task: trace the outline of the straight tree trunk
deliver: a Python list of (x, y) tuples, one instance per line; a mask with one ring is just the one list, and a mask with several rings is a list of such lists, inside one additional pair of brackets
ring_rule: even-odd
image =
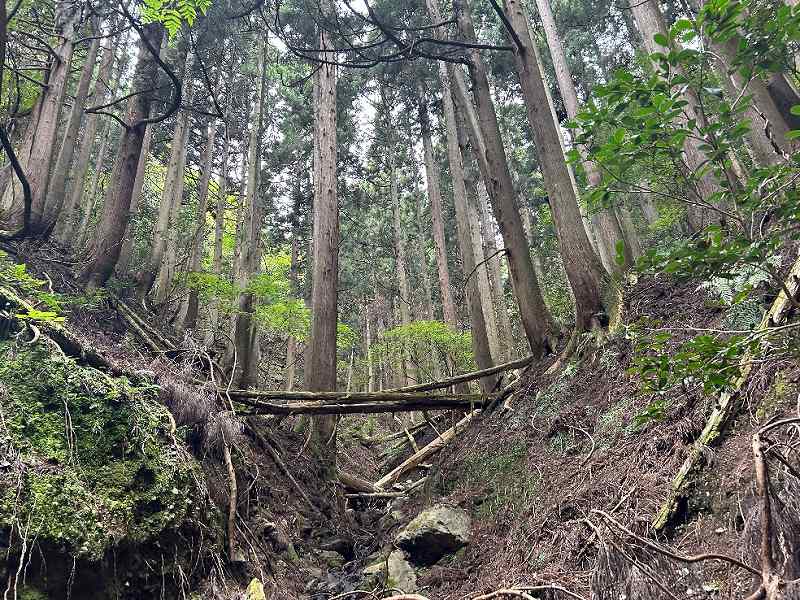
[[(225, 223), (225, 215), (228, 199), (228, 180), (227, 173), (229, 158), (229, 136), (227, 124), (223, 124), (225, 129), (220, 170), (218, 178), (218, 193), (215, 216), (214, 243), (212, 266), (212, 273), (218, 277), (222, 277), (223, 242)], [(210, 314), (208, 331), (205, 340), (206, 346), (211, 346), (214, 341), (214, 337), (219, 325), (219, 305), (218, 300), (212, 300)], [(232, 89), (228, 85), (228, 90)]]
[(434, 245), (439, 283), (442, 296), (443, 320), (453, 329), (457, 328), (457, 318), (450, 280), (442, 211), (442, 200), (439, 168), (434, 155), (430, 127), (430, 122), (425, 93), (420, 84), (418, 88), (419, 108), (419, 116), (423, 145), (427, 187), (430, 204), (432, 227), (432, 234)]
[[(49, 235), (61, 215), (66, 196), (68, 175), (73, 161), (79, 131), (84, 113), (84, 108), (92, 78), (99, 48), (100, 38), (98, 36), (91, 42), (76, 90), (75, 98), (68, 118), (59, 153), (51, 177), (45, 207), (45, 216), (42, 221), (42, 230)], [(93, 25), (92, 30), (93, 36), (98, 34), (98, 28)]]
[[(171, 144), (170, 155), (165, 178), (162, 196), (154, 229), (150, 253), (138, 277), (137, 297), (141, 302), (155, 285), (155, 302), (160, 303), (166, 296), (168, 282), (163, 281), (168, 274), (162, 274), (168, 242), (171, 234), (171, 225), (180, 207), (184, 185), (184, 171), (189, 130), (189, 112), (181, 108), (177, 114), (175, 128)], [(183, 93), (186, 100), (181, 103), (186, 104), (190, 101), (193, 57), (191, 50), (187, 49), (183, 59)]]
[(238, 243), (239, 252), (237, 259), (235, 281), (239, 289), (238, 312), (232, 317), (232, 335), (235, 364), (232, 376), (233, 385), (240, 387), (256, 387), (258, 383), (258, 367), (260, 356), (257, 324), (253, 315), (255, 308), (255, 296), (247, 290), (252, 278), (260, 271), (261, 255), (261, 228), (264, 215), (263, 204), (258, 194), (261, 164), (261, 138), (263, 130), (264, 103), (266, 96), (266, 77), (268, 41), (265, 37), (262, 47), (258, 51), (258, 83), (253, 109), (248, 147), (247, 166), (247, 175), (245, 185), (245, 193), (241, 213)]
[[(575, 297), (576, 331), (585, 331), (592, 327), (597, 315), (604, 311), (601, 293), (605, 272), (589, 241), (581, 219), (577, 190), (573, 175), (566, 162), (560, 133), (556, 120), (551, 98), (543, 76), (537, 47), (531, 39), (527, 18), (520, 0), (505, 0), (506, 14), (522, 46), (515, 51), (515, 60), (538, 159), (549, 201), (560, 249), (571, 288)], [(478, 67), (478, 78), (488, 95), (488, 82), (484, 83), (485, 75)]]
[[(217, 120), (213, 119), (207, 130), (207, 141), (205, 151), (204, 164), (198, 190), (198, 199), (196, 217), (195, 231), (191, 246), (188, 271), (193, 274), (200, 271), (203, 254), (207, 237), (206, 224), (208, 209), (209, 184), (213, 168), (213, 159), (217, 128)], [(199, 309), (199, 292), (195, 287), (189, 291), (182, 320), (182, 329), (187, 330), (192, 330), (196, 328)]]
[[(390, 150), (390, 199), (393, 210), (393, 223), (396, 257), (396, 270), (399, 293), (398, 304), (399, 304), (400, 322), (402, 326), (408, 326), (412, 322), (411, 309), (411, 299), (407, 275), (407, 262), (405, 241), (403, 237), (400, 200), (398, 190), (398, 175), (394, 160), (394, 151)], [(402, 349), (401, 386), (411, 385), (412, 381), (408, 350), (404, 345)]]
[[(311, 303), (312, 319), (305, 371), (305, 384), (308, 391), (334, 391), (336, 387), (338, 299), (338, 266), (339, 222), (337, 192), (336, 74), (336, 66), (327, 62), (318, 65), (314, 78), (314, 138), (315, 142), (313, 230), (312, 281)], [(326, 480), (337, 481), (336, 454), (336, 422), (333, 416), (321, 416), (314, 419), (313, 423), (321, 470)], [(334, 45), (327, 30), (321, 27), (318, 32), (318, 45), (321, 59), (335, 58)], [(321, 0), (320, 9), (324, 18), (332, 18), (335, 14), (334, 0)]]
[(164, 32), (161, 23), (149, 23), (143, 27), (138, 60), (131, 89), (142, 92), (130, 98), (126, 120), (128, 127), (123, 133), (111, 181), (112, 189), (104, 208), (96, 234), (92, 256), (80, 274), (80, 278), (89, 290), (103, 286), (113, 272), (118, 258), (122, 239), (128, 223), (132, 189), (141, 152), (146, 123), (149, 116), (158, 69), (157, 62), (146, 46), (146, 41), (152, 47), (158, 48)]
[[(56, 3), (55, 12), (53, 57), (46, 84), (33, 108), (26, 134), (17, 156), (27, 178), (31, 194), (30, 235), (37, 236), (46, 235), (52, 227), (53, 218), (46, 213), (47, 191), (61, 112), (70, 72), (77, 27), (81, 13), (81, 7), (68, 0), (60, 0)], [(13, 229), (21, 229), (24, 210), (21, 184), (17, 178), (13, 178), (12, 183), (6, 187), (6, 195), (11, 194), (10, 198), (3, 201), (3, 206), (11, 206), (9, 223)]]
[(95, 167), (88, 193), (83, 199), (83, 205), (81, 208), (81, 217), (74, 234), (74, 245), (77, 250), (83, 249), (86, 245), (90, 227), (91, 216), (94, 214), (100, 192), (100, 180), (103, 173), (106, 161), (106, 157), (113, 133), (113, 124), (109, 121), (104, 124), (103, 129), (100, 134), (102, 141), (96, 157)]
[[(299, 238), (299, 227), (295, 224), (292, 235), (291, 248), (290, 271), (289, 275), (291, 291), (296, 298), (299, 294), (298, 277), (298, 266), (300, 241)], [(295, 383), (295, 379), (297, 356), (297, 340), (293, 335), (289, 335), (287, 342), (286, 364), (285, 375), (287, 390), (293, 390)], [(295, 185), (299, 188), (299, 176)]]
[(364, 308), (365, 330), (365, 355), (367, 358), (367, 372), (368, 376), (367, 383), (367, 392), (375, 392), (374, 370), (373, 366), (372, 347), (369, 304), (365, 303)]
[[(473, 82), (473, 93), (477, 107), (475, 111), (467, 95), (466, 85), (460, 71), (450, 66), (450, 73), (454, 85), (453, 89), (466, 118), (474, 153), (492, 203), (492, 208), (507, 250), (509, 270), (523, 326), (532, 354), (542, 356), (548, 349), (549, 343), (547, 337), (553, 328), (552, 319), (544, 303), (523, 231), (514, 188), (490, 91), (484, 63), (480, 53), (473, 49), (470, 53), (470, 71)], [(471, 15), (461, 0), (455, 0), (454, 8), (462, 35), (468, 40), (475, 40), (475, 35)]]
[(415, 172), (416, 192), (415, 213), (418, 238), (417, 247), (417, 259), (419, 263), (424, 296), (423, 301), (424, 319), (429, 320), (434, 320), (434, 313), (432, 301), (432, 287), (428, 271), (427, 250), (427, 243), (423, 221), (423, 195), (419, 187), (419, 176), (418, 171)]
[(133, 256), (134, 240), (135, 236), (133, 221), (138, 212), (138, 208), (142, 198), (146, 174), (147, 164), (149, 160), (153, 134), (153, 125), (148, 125), (145, 131), (140, 158), (137, 167), (132, 193), (132, 198), (129, 211), (129, 220), (116, 269), (117, 273), (123, 275), (129, 274)]
[[(591, 216), (593, 230), (597, 239), (597, 247), (603, 265), (607, 272), (620, 275), (623, 269), (632, 266), (633, 258), (614, 207), (597, 209)], [(578, 101), (575, 87), (548, 0), (535, 0), (537, 5), (553, 63), (557, 82), (569, 120), (576, 119), (578, 111)], [(579, 148), (583, 156), (583, 164), (590, 188), (601, 184), (602, 176), (596, 164), (586, 159), (585, 148)], [(625, 260), (622, 266), (615, 261), (618, 242), (624, 242), (623, 255)]]
[[(74, 168), (71, 174), (69, 190), (66, 203), (58, 217), (55, 232), (55, 236), (58, 242), (64, 245), (70, 242), (74, 232), (73, 228), (76, 218), (76, 208), (82, 205), (82, 199), (85, 189), (85, 180), (88, 172), (92, 151), (95, 147), (97, 130), (100, 116), (94, 113), (86, 115), (83, 134)], [(87, 105), (96, 106), (104, 104), (111, 90), (116, 88), (112, 85), (112, 76), (117, 46), (117, 42), (109, 39), (104, 47), (101, 59), (101, 65), (90, 96), (87, 100)]]
[[(458, 123), (453, 102), (450, 93), (450, 79), (446, 67), (440, 62), (438, 66), (442, 92), (446, 132), (448, 157), (453, 188), (454, 203), (456, 214), (457, 235), (465, 274), (471, 272), (476, 266), (471, 244), (463, 159), (458, 137)], [(489, 368), (494, 365), (481, 301), (474, 281), (469, 281), (465, 290), (470, 316), (472, 348), (479, 370)], [(482, 391), (487, 392), (493, 389), (498, 381), (495, 377), (487, 377), (479, 381)], [(432, 13), (431, 17), (437, 22), (437, 18)]]
[[(499, 339), (504, 341), (501, 345), (510, 359), (512, 346), (512, 330), (509, 315), (507, 308), (501, 273), (501, 264), (504, 254), (499, 254), (496, 242), (497, 236), (494, 222), (490, 214), (489, 200), (484, 183), (481, 179), (477, 185), (477, 198), (482, 236), (485, 248), (489, 278), (491, 285), (491, 295), (497, 317), (498, 335)], [(526, 211), (523, 206), (521, 212)]]

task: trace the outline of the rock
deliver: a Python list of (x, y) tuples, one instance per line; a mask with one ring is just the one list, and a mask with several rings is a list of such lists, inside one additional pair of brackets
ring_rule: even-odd
[(405, 593), (414, 593), (417, 589), (417, 577), (413, 565), (409, 562), (407, 554), (401, 550), (395, 550), (389, 554), (386, 565), (387, 575), (386, 584), (387, 588), (395, 588), (400, 590)]
[(421, 513), (399, 532), (395, 539), (395, 544), (407, 552), (414, 563), (424, 565), (434, 564), (446, 554), (453, 553), (469, 543), (469, 536), (471, 521), (468, 513), (462, 509), (441, 504), (437, 504)]
[(320, 546), (320, 550), (328, 550), (336, 552), (341, 555), (347, 560), (352, 560), (354, 553), (354, 543), (352, 540), (341, 538), (336, 538)]
[(361, 572), (361, 582), (363, 587), (374, 588), (382, 586), (386, 577), (387, 567), (387, 563), (386, 559), (382, 559), (367, 565)]
[(246, 590), (246, 600), (266, 600), (265, 590), (263, 585), (258, 578), (253, 578), (248, 586)]
[(320, 559), (331, 568), (339, 568), (344, 564), (345, 560), (344, 556), (337, 552), (332, 550), (320, 550), (319, 555)]

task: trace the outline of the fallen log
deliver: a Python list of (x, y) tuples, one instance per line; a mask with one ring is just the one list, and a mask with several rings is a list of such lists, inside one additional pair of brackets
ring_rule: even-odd
[(400, 412), (409, 412), (425, 410), (469, 410), (473, 408), (480, 408), (493, 400), (492, 396), (477, 401), (445, 397), (429, 396), (430, 397), (408, 400), (381, 401), (348, 403), (319, 401), (280, 403), (235, 400), (250, 407), (250, 411), (237, 411), (241, 414), (252, 415), (280, 415), (287, 416), (303, 414), (314, 415), (347, 414), (370, 414)]
[[(661, 530), (669, 523), (676, 511), (680, 501), (687, 496), (693, 484), (692, 474), (701, 468), (706, 448), (720, 436), (724, 428), (736, 412), (736, 400), (738, 393), (746, 381), (752, 369), (754, 356), (747, 352), (741, 362), (740, 375), (731, 391), (722, 393), (704, 428), (672, 482), (668, 497), (654, 518), (653, 525), (654, 529)], [(795, 298), (800, 288), (800, 259), (798, 259), (784, 282), (784, 286), (754, 333), (763, 332), (769, 328), (781, 325), (789, 309), (794, 306)]]
[(375, 482), (374, 486), (379, 489), (385, 489), (393, 484), (406, 473), (412, 470), (425, 461), (437, 453), (451, 441), (473, 421), (482, 411), (476, 410), (463, 418), (451, 428), (441, 434), (441, 435)]
[(169, 350), (176, 350), (177, 346), (127, 305), (123, 299), (108, 291), (108, 296), (119, 313), (152, 351), (158, 353)]
[(419, 392), (414, 393), (402, 392), (357, 392), (329, 391), (321, 392), (277, 390), (217, 390), (244, 404), (260, 402), (261, 400), (334, 401), (344, 404), (368, 402), (381, 402), (414, 401), (430, 399), (453, 399), (466, 402), (474, 401), (479, 402), (496, 395), (472, 394), (434, 394)]
[(339, 480), (345, 488), (355, 492), (372, 494), (380, 491), (370, 482), (362, 479), (346, 472), (339, 471), (338, 476)]
[(420, 384), (399, 388), (385, 390), (385, 392), (415, 392), (428, 391), (446, 388), (458, 384), (472, 381), (498, 373), (521, 368), (526, 367), (534, 361), (534, 355), (529, 356), (493, 367), (479, 371), (462, 374), (449, 379), (440, 381)]
[(381, 492), (365, 493), (347, 493), (343, 496), (348, 499), (386, 499), (399, 498), (407, 495), (403, 492)]

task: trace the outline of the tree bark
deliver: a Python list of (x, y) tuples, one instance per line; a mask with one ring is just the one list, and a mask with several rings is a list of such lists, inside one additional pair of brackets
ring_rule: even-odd
[(416, 193), (415, 212), (418, 241), (417, 246), (417, 256), (420, 266), (420, 276), (422, 281), (424, 298), (423, 300), (424, 319), (429, 320), (434, 320), (434, 313), (432, 300), (433, 296), (431, 282), (428, 271), (427, 250), (427, 243), (423, 221), (423, 195), (419, 187), (419, 174), (415, 171)]
[(83, 197), (82, 201), (80, 221), (74, 231), (73, 238), (74, 247), (78, 250), (83, 249), (86, 245), (90, 227), (91, 216), (94, 214), (100, 191), (100, 181), (106, 161), (106, 157), (113, 131), (113, 124), (109, 121), (104, 123), (100, 136), (102, 139), (95, 161), (95, 166), (88, 194)]
[[(331, 391), (336, 389), (338, 298), (338, 277), (339, 220), (337, 195), (336, 66), (327, 62), (318, 65), (314, 78), (314, 139), (315, 143), (313, 229), (312, 282), (311, 302), (312, 319), (305, 370), (305, 385), (311, 391)], [(314, 418), (314, 431), (322, 474), (328, 481), (336, 481), (336, 420), (327, 416)], [(318, 34), (319, 57), (323, 59), (335, 57), (334, 44), (328, 31), (319, 27)], [(324, 18), (332, 18), (336, 12), (333, 0), (321, 0), (320, 9)]]
[[(506, 302), (501, 273), (501, 265), (505, 252), (499, 252), (496, 244), (497, 234), (494, 222), (490, 214), (489, 200), (484, 181), (480, 180), (477, 186), (477, 198), (480, 223), (487, 261), (488, 273), (491, 286), (491, 296), (497, 318), (498, 338), (503, 341), (500, 345), (504, 349), (506, 357), (510, 357), (513, 341), (511, 324)], [(526, 208), (522, 207), (520, 213), (524, 212)]]
[[(228, 125), (224, 124), (225, 129), (220, 169), (218, 180), (218, 194), (215, 212), (214, 247), (212, 265), (212, 273), (217, 277), (222, 277), (223, 242), (225, 223), (225, 213), (228, 201), (228, 180), (227, 173), (229, 158), (229, 140)], [(208, 330), (205, 339), (206, 346), (212, 346), (215, 335), (219, 325), (219, 300), (213, 299), (211, 305)]]
[[(459, 104), (466, 117), (474, 153), (492, 203), (492, 208), (507, 250), (509, 270), (523, 326), (532, 353), (538, 356), (544, 355), (548, 348), (547, 336), (553, 328), (552, 319), (544, 303), (523, 231), (514, 188), (491, 95), (485, 66), (479, 52), (474, 49), (470, 52), (470, 71), (477, 111), (474, 110), (467, 96), (466, 86), (460, 71), (450, 66), (450, 72)], [(471, 14), (461, 0), (456, 0), (454, 7), (460, 31), (466, 40), (475, 41), (475, 34)]]
[(258, 193), (260, 178), (264, 104), (266, 96), (266, 78), (268, 41), (265, 37), (262, 47), (258, 51), (258, 82), (251, 120), (251, 126), (248, 144), (247, 171), (244, 197), (238, 226), (240, 235), (237, 246), (239, 250), (236, 263), (236, 283), (239, 289), (238, 306), (238, 313), (232, 316), (232, 335), (235, 364), (232, 376), (233, 385), (244, 387), (256, 387), (258, 382), (258, 365), (260, 357), (257, 324), (253, 316), (255, 308), (255, 296), (247, 290), (252, 278), (260, 271), (261, 255), (261, 230), (264, 213), (263, 203)]
[[(198, 194), (195, 229), (194, 235), (191, 244), (188, 273), (196, 273), (200, 271), (203, 254), (207, 237), (206, 222), (208, 210), (208, 201), (210, 180), (213, 169), (213, 159), (217, 128), (217, 120), (213, 119), (208, 126), (204, 162), (201, 178), (198, 188)], [(199, 293), (196, 287), (189, 290), (182, 320), (182, 330), (192, 330), (196, 328), (199, 309)]]
[[(390, 149), (390, 200), (393, 211), (393, 224), (396, 258), (396, 271), (399, 294), (398, 300), (401, 326), (409, 326), (412, 322), (411, 307), (411, 299), (407, 275), (407, 262), (405, 241), (403, 236), (400, 199), (398, 191), (398, 177), (394, 155), (394, 149)], [(408, 349), (404, 345), (401, 351), (401, 377), (403, 381), (402, 385), (410, 385), (412, 380)]]
[[(139, 276), (137, 287), (137, 297), (141, 302), (152, 289), (155, 303), (160, 304), (167, 298), (174, 270), (174, 246), (176, 231), (175, 223), (181, 206), (184, 188), (186, 155), (189, 132), (189, 111), (181, 108), (177, 114), (175, 128), (170, 150), (170, 156), (164, 184), (163, 192), (154, 231), (150, 254)], [(183, 72), (183, 85), (184, 105), (190, 104), (192, 96), (192, 69), (195, 55), (188, 48), (184, 57)]]
[[(80, 206), (85, 189), (85, 182), (89, 167), (92, 151), (95, 147), (98, 126), (100, 116), (96, 114), (87, 114), (84, 123), (84, 129), (74, 168), (72, 169), (66, 203), (58, 217), (54, 234), (58, 242), (65, 245), (70, 242), (75, 233), (73, 227), (76, 217), (76, 208)], [(117, 40), (108, 40), (102, 54), (100, 67), (90, 97), (86, 100), (87, 105), (96, 106), (104, 104), (109, 94), (114, 87), (112, 83), (112, 77), (117, 47)]]
[(133, 254), (135, 233), (133, 221), (137, 214), (142, 197), (153, 134), (153, 125), (148, 125), (145, 130), (141, 153), (137, 168), (133, 186), (131, 203), (129, 210), (129, 220), (116, 269), (117, 273), (123, 275), (129, 275)]
[[(615, 207), (597, 209), (591, 214), (592, 229), (597, 239), (597, 248), (603, 265), (607, 272), (620, 275), (622, 270), (631, 266), (633, 259), (627, 244)], [(567, 62), (565, 54), (551, 9), (549, 0), (535, 0), (541, 19), (561, 96), (569, 119), (575, 120), (578, 112), (578, 103), (577, 94)], [(583, 164), (590, 187), (594, 187), (600, 184), (602, 176), (594, 162), (586, 160), (584, 147), (579, 149), (583, 156)], [(617, 243), (624, 242), (623, 255), (625, 260), (623, 265), (619, 265), (616, 260)]]
[(147, 48), (144, 39), (148, 41), (151, 46), (158, 47), (163, 35), (163, 26), (158, 23), (149, 23), (143, 27), (137, 66), (133, 78), (132, 89), (142, 92), (130, 99), (127, 114), (128, 127), (123, 133), (111, 181), (112, 191), (103, 209), (103, 213), (96, 234), (92, 257), (81, 272), (80, 279), (90, 289), (103, 286), (113, 272), (118, 257), (124, 233), (128, 223), (132, 189), (141, 152), (145, 129), (143, 121), (149, 118), (154, 86), (157, 76), (158, 64)]
[(520, 0), (505, 0), (506, 14), (522, 46), (515, 49), (515, 60), (539, 163), (548, 196), (561, 254), (575, 301), (576, 331), (583, 331), (592, 328), (598, 314), (604, 311), (601, 292), (605, 272), (586, 234), (581, 218), (575, 181), (564, 154), (560, 132), (556, 120), (549, 91), (543, 78), (538, 49), (531, 39), (527, 18)]
[[(80, 6), (67, 0), (58, 0), (55, 9), (54, 37), (53, 56), (47, 79), (47, 86), (43, 88), (33, 109), (23, 142), (17, 157), (27, 177), (31, 193), (30, 236), (48, 235), (53, 221), (46, 212), (47, 192), (56, 138), (74, 50), (76, 29), (81, 15)], [(10, 206), (8, 221), (12, 230), (21, 228), (24, 211), (22, 188), (18, 178), (14, 178), (6, 188), (3, 206)]]
[[(453, 102), (450, 93), (450, 79), (445, 66), (439, 62), (439, 76), (441, 84), (446, 130), (448, 158), (453, 186), (453, 193), (456, 216), (457, 234), (465, 275), (475, 269), (475, 261), (471, 245), (467, 204), (467, 195), (462, 154), (458, 137), (458, 123)], [(466, 284), (465, 291), (470, 315), (472, 348), (479, 369), (491, 368), (494, 364), (482, 307), (482, 300), (478, 295), (475, 282), (471, 281)], [(498, 379), (492, 375), (480, 380), (481, 389), (486, 392), (494, 388)], [(436, 21), (436, 17), (432, 14), (432, 18)]]
[(68, 119), (61, 146), (49, 184), (48, 196), (46, 200), (45, 213), (41, 226), (43, 231), (48, 233), (52, 231), (61, 215), (66, 196), (68, 175), (73, 161), (79, 131), (84, 113), (84, 105), (86, 101), (97, 57), (100, 41), (98, 28), (94, 25), (91, 30), (92, 34), (97, 36), (90, 45), (77, 87), (74, 101)]
[(453, 329), (457, 328), (457, 318), (450, 280), (442, 211), (442, 200), (439, 168), (434, 156), (431, 136), (429, 115), (425, 99), (426, 95), (420, 84), (418, 88), (419, 106), (419, 116), (423, 145), (427, 187), (430, 203), (432, 227), (432, 234), (434, 245), (439, 283), (442, 297), (443, 320)]

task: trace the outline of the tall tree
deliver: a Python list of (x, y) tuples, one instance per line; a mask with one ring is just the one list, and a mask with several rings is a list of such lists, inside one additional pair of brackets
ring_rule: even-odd
[(83, 119), (85, 105), (95, 67), (101, 37), (94, 19), (91, 31), (94, 37), (90, 44), (80, 77), (76, 89), (75, 97), (68, 118), (58, 154), (49, 183), (48, 196), (45, 207), (45, 216), (42, 221), (41, 227), (43, 232), (49, 234), (53, 229), (62, 212), (66, 198), (68, 178), (75, 152), (79, 130)]
[[(593, 230), (597, 238), (597, 245), (603, 265), (609, 273), (620, 273), (620, 266), (628, 267), (633, 263), (630, 241), (626, 243), (623, 230), (613, 205), (609, 207), (601, 207), (592, 214)], [(574, 120), (578, 113), (578, 100), (576, 90), (561, 41), (551, 9), (549, 0), (536, 0), (552, 61), (560, 94), (569, 119)], [(602, 177), (597, 165), (585, 159), (585, 152), (583, 164), (590, 187), (600, 184)], [(624, 242), (623, 250), (624, 264), (619, 265), (616, 259), (616, 249), (619, 242)]]
[[(567, 164), (549, 90), (544, 80), (538, 49), (531, 37), (526, 13), (520, 0), (504, 0), (509, 27), (513, 29), (514, 56), (538, 160), (542, 173), (561, 253), (568, 278), (575, 300), (576, 331), (583, 331), (592, 327), (598, 314), (604, 311), (601, 291), (605, 272), (588, 239), (580, 214), (577, 189), (572, 172)], [(481, 86), (488, 94), (488, 82), (479, 65), (475, 70)], [(470, 40), (474, 38), (469, 11), (465, 11), (463, 19), (471, 35)]]
[[(160, 303), (166, 299), (171, 278), (171, 267), (165, 259), (170, 239), (174, 240), (177, 229), (173, 226), (178, 214), (182, 200), (185, 176), (184, 172), (189, 134), (189, 109), (185, 106), (177, 114), (176, 123), (170, 149), (170, 156), (149, 255), (138, 277), (137, 296), (142, 301), (155, 285), (155, 302)], [(194, 54), (185, 40), (185, 46), (180, 50), (183, 73), (183, 86), (184, 106), (191, 101), (192, 73)]]
[(434, 155), (430, 126), (430, 119), (426, 100), (427, 95), (421, 83), (417, 86), (417, 93), (419, 100), (419, 115), (428, 195), (429, 199), (432, 225), (432, 232), (440, 291), (442, 298), (443, 320), (453, 328), (457, 328), (457, 319), (450, 279), (442, 212), (442, 199), (439, 167)]
[[(159, 22), (151, 22), (140, 29), (140, 44), (137, 62), (132, 84), (135, 95), (130, 98), (126, 118), (126, 127), (123, 132), (111, 180), (112, 190), (104, 207), (97, 230), (90, 259), (81, 272), (80, 278), (89, 289), (103, 286), (112, 274), (118, 258), (124, 233), (127, 228), (132, 191), (146, 127), (151, 120), (150, 113), (159, 65), (158, 49), (164, 34), (164, 27)], [(176, 89), (171, 108), (175, 108), (175, 100), (179, 100), (180, 91)]]
[[(71, 68), (76, 39), (76, 31), (81, 17), (81, 5), (67, 0), (58, 0), (55, 5), (54, 32), (55, 43), (52, 48), (52, 56), (47, 77), (47, 85), (43, 87), (33, 108), (28, 126), (17, 157), (26, 175), (31, 195), (30, 222), (29, 234), (39, 236), (51, 229), (54, 218), (46, 213), (48, 184), (52, 165), (52, 161), (63, 103)], [(11, 207), (6, 216), (6, 227), (13, 231), (21, 229), (24, 210), (21, 184), (16, 177), (6, 188), (0, 207)]]
[[(473, 91), (476, 107), (472, 106), (462, 72), (449, 65), (449, 75), (453, 85), (452, 89), (466, 120), (473, 151), (490, 197), (494, 214), (503, 238), (508, 258), (509, 269), (520, 316), (531, 351), (535, 355), (540, 356), (546, 352), (548, 345), (548, 335), (552, 329), (552, 319), (545, 305), (531, 259), (521, 222), (516, 196), (482, 57), (475, 47), (469, 51), (470, 60), (470, 73), (473, 83)], [(461, 33), (465, 40), (474, 42), (475, 38), (471, 15), (461, 0), (456, 0), (453, 6)], [(428, 0), (433, 22), (441, 22), (441, 15), (436, 0)]]
[[(336, 389), (338, 294), (338, 270), (339, 221), (337, 191), (337, 121), (335, 47), (327, 26), (336, 17), (334, 0), (320, 0), (321, 23), (317, 34), (320, 64), (316, 68), (314, 76), (314, 181), (312, 278), (311, 306), (312, 320), (305, 367), (305, 385), (309, 391), (331, 391)], [(314, 418), (314, 431), (322, 470), (326, 478), (332, 481), (336, 479), (336, 443), (335, 416), (320, 416)]]
[(254, 276), (259, 273), (261, 262), (261, 232), (264, 215), (264, 200), (258, 195), (261, 166), (261, 153), (267, 81), (266, 80), (268, 41), (266, 35), (258, 51), (257, 68), (257, 87), (250, 120), (250, 130), (246, 165), (245, 190), (238, 224), (237, 251), (235, 270), (235, 282), (238, 288), (238, 309), (232, 318), (232, 360), (228, 361), (233, 364), (232, 383), (238, 387), (255, 387), (258, 382), (259, 347), (258, 342), (258, 328), (254, 315), (256, 298), (248, 288)]

